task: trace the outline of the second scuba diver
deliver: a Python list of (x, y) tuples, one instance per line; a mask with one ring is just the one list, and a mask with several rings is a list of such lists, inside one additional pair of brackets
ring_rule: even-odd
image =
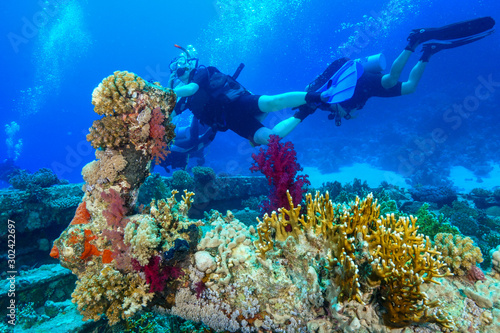
[[(231, 76), (222, 73), (214, 67), (199, 66), (197, 58), (192, 56), (189, 51), (177, 45), (184, 53), (175, 59), (170, 63), (171, 79), (183, 82), (173, 88), (179, 99), (172, 115), (174, 117), (189, 108), (201, 124), (209, 127), (214, 132), (231, 130), (255, 145), (263, 145), (268, 143), (270, 135), (277, 135), (283, 138), (291, 132), (297, 125), (318, 108), (330, 112), (329, 119), (335, 119), (338, 126), (342, 118), (349, 119), (351, 112), (362, 108), (370, 97), (393, 97), (414, 93), (431, 56), (440, 51), (468, 44), (483, 38), (492, 33), (495, 22), (490, 16), (456, 23), (438, 28), (425, 28), (412, 30), (408, 38), (408, 44), (400, 55), (394, 61), (388, 74), (380, 73), (384, 66), (380, 66), (373, 70), (369, 68), (374, 62), (369, 60), (365, 65), (360, 61), (354, 61), (343, 58), (335, 61), (302, 92), (289, 92), (272, 96), (252, 94)], [(269, 113), (288, 108), (299, 108), (293, 116), (280, 122), (272, 128), (265, 127), (262, 122)], [(400, 76), (412, 53), (423, 42), (422, 55), (411, 71), (408, 80), (404, 82), (399, 81)], [(376, 57), (379, 62), (384, 58)]]

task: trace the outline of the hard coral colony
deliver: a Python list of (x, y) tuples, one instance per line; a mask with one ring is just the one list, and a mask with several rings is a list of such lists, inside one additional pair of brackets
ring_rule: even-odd
[[(245, 226), (228, 213), (226, 217), (216, 214), (209, 221), (211, 229), (202, 234), (200, 228), (203, 222), (188, 219), (193, 194), (186, 191), (178, 202), (175, 190), (167, 200), (152, 201), (140, 214), (133, 214), (138, 188), (149, 174), (151, 159), (165, 156), (164, 146), (156, 145), (160, 137), (167, 142), (174, 136), (168, 118), (175, 103), (175, 95), (169, 90), (146, 82), (132, 73), (116, 72), (94, 89), (93, 98), (96, 112), (106, 117), (94, 122), (88, 138), (96, 150), (96, 159), (83, 169), (85, 195), (73, 221), (55, 242), (51, 254), (76, 275), (79, 280), (72, 296), (84, 318), (97, 320), (106, 317), (111, 326), (145, 309), (179, 316), (185, 319), (203, 323), (215, 331), (247, 332), (388, 332), (391, 328), (406, 327), (410, 332), (422, 328), (431, 331), (466, 331), (471, 327), (484, 333), (499, 328), (498, 309), (480, 308), (473, 302), (466, 302), (457, 285), (474, 300), (484, 298), (483, 291), (473, 290), (452, 275), (446, 264), (449, 260), (438, 251), (429, 238), (419, 234), (414, 217), (380, 216), (380, 208), (371, 195), (347, 205), (334, 204), (327, 194), (307, 194), (304, 210), (287, 192), (287, 207), (264, 216), (257, 228)], [(488, 274), (485, 279), (491, 291), (500, 294), (498, 281)], [(162, 125), (166, 134), (150, 128)], [(499, 255), (493, 255), (497, 270)], [(457, 311), (453, 302), (460, 305)]]

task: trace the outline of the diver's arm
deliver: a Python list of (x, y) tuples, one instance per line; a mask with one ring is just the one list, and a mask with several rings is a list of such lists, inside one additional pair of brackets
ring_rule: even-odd
[(188, 97), (193, 95), (198, 91), (199, 87), (199, 85), (193, 82), (189, 83), (180, 87), (176, 88), (173, 89), (177, 96), (178, 97)]

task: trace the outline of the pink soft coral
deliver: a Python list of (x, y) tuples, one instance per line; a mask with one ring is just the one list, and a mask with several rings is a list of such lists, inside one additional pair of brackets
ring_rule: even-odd
[(166, 130), (165, 129), (164, 122), (165, 118), (159, 106), (152, 110), (152, 116), (149, 123), (150, 127), (150, 136), (153, 140), (153, 144), (151, 152), (156, 164), (158, 164), (165, 159), (168, 152), (167, 145), (165, 141)]
[(124, 271), (128, 271), (130, 268), (130, 259), (128, 255), (129, 247), (123, 243), (124, 237), (123, 232), (128, 222), (128, 219), (124, 217), (127, 211), (125, 204), (125, 200), (121, 197), (119, 193), (113, 189), (109, 189), (108, 193), (102, 191), (101, 196), (104, 201), (108, 203), (107, 208), (103, 211), (103, 215), (106, 219), (108, 227), (107, 229), (103, 230), (103, 236), (111, 243), (112, 249), (112, 253), (109, 259), (114, 260), (117, 268)]
[(258, 155), (252, 153), (252, 157), (255, 162), (250, 169), (252, 171), (261, 171), (266, 177), (271, 188), (271, 194), (268, 202), (263, 203), (262, 208), (265, 212), (269, 213), (281, 207), (290, 208), (286, 193), (288, 189), (292, 197), (294, 205), (298, 205), (302, 199), (302, 194), (305, 192), (304, 185), (311, 185), (307, 175), (303, 175), (297, 176), (297, 172), (303, 170), (296, 160), (296, 153), (294, 146), (291, 142), (281, 143), (279, 135), (271, 135), (267, 149), (260, 148)]
[(101, 196), (104, 201), (108, 203), (107, 209), (103, 211), (103, 215), (106, 219), (108, 226), (122, 226), (121, 222), (126, 212), (125, 203), (124, 199), (120, 195), (120, 193), (111, 188), (108, 192), (101, 192)]

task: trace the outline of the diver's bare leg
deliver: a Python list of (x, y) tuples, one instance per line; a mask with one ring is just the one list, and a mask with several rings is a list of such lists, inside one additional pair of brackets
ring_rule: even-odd
[(269, 96), (270, 95), (263, 95), (259, 98), (258, 103), (259, 109), (263, 112), (267, 113), (271, 112), (275, 112), (287, 108), (291, 108), (306, 104), (306, 92), (289, 92), (281, 94)]
[(382, 86), (387, 89), (394, 87), (398, 82), (401, 74), (404, 68), (413, 52), (407, 50), (403, 50), (403, 52), (396, 58), (391, 67), (390, 73), (383, 76), (381, 82)]
[(282, 138), (286, 137), (299, 123), (300, 125), (301, 120), (294, 117), (290, 117), (275, 125), (272, 129), (266, 127), (262, 127), (255, 132), (254, 136), (254, 140), (257, 144), (264, 145), (269, 142), (270, 135), (277, 135)]
[(410, 94), (414, 92), (416, 92), (415, 91), (427, 65), (427, 62), (420, 60), (413, 68), (410, 73), (408, 81), (402, 83), (401, 94), (404, 95)]

